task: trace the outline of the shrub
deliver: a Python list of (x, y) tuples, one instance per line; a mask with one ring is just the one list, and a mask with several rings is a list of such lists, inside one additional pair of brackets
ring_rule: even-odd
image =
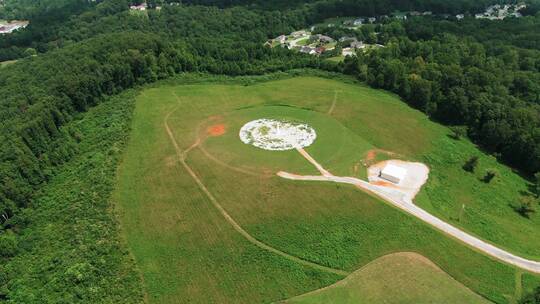
[(0, 235), (0, 257), (5, 257), (5, 258), (9, 257), (14, 256), (17, 252), (18, 243), (15, 234), (8, 230), (8, 231)]
[(535, 207), (535, 201), (532, 197), (528, 196), (529, 197), (523, 197), (520, 201), (516, 206), (513, 206), (513, 208), (517, 213), (526, 218), (530, 218), (531, 214), (535, 212), (536, 212)]
[(482, 180), (486, 183), (490, 183), (493, 179), (493, 178), (497, 176), (497, 171), (493, 170), (494, 169), (491, 169), (487, 170), (485, 175)]
[(452, 132), (453, 133), (449, 136), (452, 138), (458, 140), (462, 138), (463, 137), (467, 136), (468, 128), (467, 126), (451, 126), (450, 129)]
[(478, 164), (478, 157), (476, 156), (472, 156), (463, 166), (463, 168), (464, 170), (472, 173), (473, 172), (474, 172)]

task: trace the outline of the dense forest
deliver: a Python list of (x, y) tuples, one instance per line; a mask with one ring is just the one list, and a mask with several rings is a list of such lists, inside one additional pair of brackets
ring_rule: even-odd
[[(162, 9), (136, 13), (129, 11), (130, 2), (123, 0), (107, 0), (100, 2), (7, 0), (0, 13), (1, 18), (27, 18), (31, 21), (27, 29), (0, 37), (0, 60), (21, 59), (17, 63), (0, 69), (0, 290), (0, 302), (39, 302), (39, 297), (23, 298), (30, 284), (43, 285), (21, 275), (16, 269), (35, 257), (32, 252), (45, 240), (32, 234), (39, 215), (31, 211), (44, 204), (43, 191), (65, 165), (89, 152), (82, 143), (92, 139), (75, 122), (84, 119), (84, 113), (126, 89), (191, 72), (231, 75), (258, 75), (297, 68), (315, 68), (351, 74), (372, 86), (397, 93), (412, 106), (445, 124), (467, 126), (469, 137), (486, 149), (526, 174), (532, 174), (540, 170), (540, 18), (538, 1), (533, 1), (527, 11), (528, 17), (494, 22), (469, 18), (461, 21), (424, 17), (369, 26), (361, 32), (351, 34), (383, 44), (387, 47), (346, 58), (344, 63), (334, 63), (320, 58), (262, 45), (267, 39), (337, 16), (369, 16), (389, 13), (396, 10), (425, 10), (451, 14), (480, 11), (495, 1), (443, 0), (387, 1), (365, 0), (280, 1), (268, 8), (268, 1), (228, 0), (187, 0), (181, 5), (163, 5)], [(57, 292), (62, 283), (41, 290), (58, 302), (73, 303), (75, 298), (84, 300), (95, 299), (83, 293), (75, 297)], [(87, 258), (96, 260), (73, 269), (72, 285), (78, 280), (76, 274), (97, 266), (93, 264), (106, 251)], [(103, 303), (122, 296), (112, 291), (125, 283), (111, 284)], [(106, 267), (113, 269), (126, 261), (119, 258)], [(64, 244), (61, 250), (68, 252), (80, 244)], [(92, 197), (83, 196), (73, 200), (92, 201)], [(53, 268), (38, 270), (51, 274)]]
[[(368, 52), (345, 61), (344, 71), (355, 75), (372, 86), (389, 90), (399, 94), (412, 106), (421, 110), (437, 120), (450, 125), (464, 125), (468, 127), (468, 135), (483, 147), (514, 166), (530, 174), (540, 171), (540, 51), (535, 44), (540, 42), (538, 16), (505, 20), (490, 28), (476, 29), (487, 22), (472, 19), (464, 21), (458, 32), (451, 22), (427, 18), (415, 18), (404, 23), (394, 22), (381, 27), (378, 40), (387, 46), (376, 52)], [(495, 36), (503, 26), (509, 34)]]

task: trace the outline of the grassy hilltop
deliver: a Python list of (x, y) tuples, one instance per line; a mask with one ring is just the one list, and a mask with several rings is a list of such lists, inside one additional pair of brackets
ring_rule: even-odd
[[(419, 266), (425, 278), (448, 283), (446, 291), (459, 298), (473, 295), (466, 287), (486, 298), (499, 303), (511, 302), (540, 280), (536, 277), (482, 255), (379, 200), (354, 188), (334, 184), (290, 181), (274, 176), (280, 170), (308, 174), (315, 171), (296, 151), (276, 152), (262, 150), (243, 144), (238, 137), (239, 128), (248, 121), (259, 118), (281, 118), (306, 121), (318, 132), (316, 142), (305, 150), (335, 174), (365, 177), (366, 164), (391, 157), (424, 162), (431, 168), (430, 178), (415, 202), (434, 214), (467, 231), (513, 252), (527, 257), (538, 258), (540, 217), (525, 219), (515, 213), (508, 203), (518, 200), (528, 185), (525, 180), (481, 152), (467, 140), (454, 140), (448, 136), (450, 130), (432, 122), (424, 115), (410, 108), (390, 93), (321, 78), (301, 77), (246, 86), (227, 84), (164, 85), (144, 90), (138, 98), (133, 121), (131, 139), (119, 170), (117, 189), (114, 196), (128, 243), (143, 274), (150, 303), (174, 303), (181, 299), (185, 301), (248, 303), (284, 300), (331, 284), (346, 277), (299, 264), (262, 249), (249, 242), (228, 223), (181, 164), (164, 126), (169, 126), (176, 143), (188, 165), (216, 200), (241, 227), (259, 241), (301, 259), (348, 273), (353, 272), (381, 256), (397, 252), (416, 252), (426, 257), (457, 281), (453, 281), (440, 271)], [(472, 155), (479, 156), (480, 164), (474, 174), (463, 171), (462, 165)], [(500, 173), (489, 185), (480, 180), (486, 168), (494, 168)]]

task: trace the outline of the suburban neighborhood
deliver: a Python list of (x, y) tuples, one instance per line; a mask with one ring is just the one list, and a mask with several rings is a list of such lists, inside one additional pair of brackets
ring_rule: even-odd
[(17, 30), (25, 28), (29, 23), (29, 21), (25, 21), (15, 20), (10, 22), (2, 21), (0, 19), (0, 34), (9, 34)]
[[(374, 43), (370, 44), (360, 40), (352, 35), (335, 38), (319, 33), (315, 34), (316, 31), (320, 31), (320, 26), (313, 26), (308, 30), (300, 30), (293, 32), (288, 35), (281, 35), (273, 39), (268, 40), (265, 44), (271, 47), (278, 46), (303, 53), (313, 55), (320, 55), (324, 53), (333, 52), (333, 56), (355, 56), (357, 50), (365, 51), (372, 48), (384, 47), (383, 45)], [(358, 29), (365, 22), (375, 23), (375, 18), (359, 18), (340, 22), (339, 24), (333, 23), (328, 23), (326, 27), (342, 27), (353, 31)]]
[[(278, 46), (303, 53), (318, 56), (324, 54), (334, 58), (342, 59), (348, 56), (356, 56), (358, 51), (365, 52), (371, 49), (384, 47), (384, 45), (376, 43), (376, 37), (379, 33), (373, 32), (369, 35), (374, 35), (369, 43), (365, 40), (358, 39), (354, 34), (359, 32), (366, 25), (372, 25), (387, 22), (390, 20), (399, 20), (404, 21), (409, 18), (418, 17), (427, 17), (460, 20), (467, 18), (485, 19), (494, 20), (501, 20), (508, 17), (513, 17), (518, 18), (523, 16), (519, 11), (526, 8), (526, 4), (522, 3), (517, 4), (506, 4), (489, 6), (484, 12), (473, 15), (469, 14), (458, 14), (454, 15), (444, 14), (434, 14), (430, 11), (412, 11), (404, 12), (396, 11), (389, 15), (382, 15), (374, 17), (339, 18), (322, 24), (314, 25), (308, 28), (295, 31), (287, 35), (283, 34), (275, 38), (269, 40), (264, 44), (272, 48)], [(332, 37), (327, 33), (329, 29), (332, 30), (340, 29), (351, 34), (336, 37)]]
[(527, 6), (523, 3), (519, 4), (515, 4), (495, 5), (488, 7), (484, 13), (478, 14), (475, 15), (475, 18), (479, 19), (500, 20), (504, 19), (508, 17), (514, 17), (518, 18), (523, 16), (519, 11)]

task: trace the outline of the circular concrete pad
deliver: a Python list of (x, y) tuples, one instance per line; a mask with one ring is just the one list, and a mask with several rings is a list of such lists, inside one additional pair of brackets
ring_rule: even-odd
[(307, 124), (275, 119), (258, 119), (246, 123), (240, 130), (239, 134), (240, 138), (245, 144), (249, 144), (262, 149), (276, 151), (282, 151), (306, 147), (311, 145), (317, 137), (315, 130)]

